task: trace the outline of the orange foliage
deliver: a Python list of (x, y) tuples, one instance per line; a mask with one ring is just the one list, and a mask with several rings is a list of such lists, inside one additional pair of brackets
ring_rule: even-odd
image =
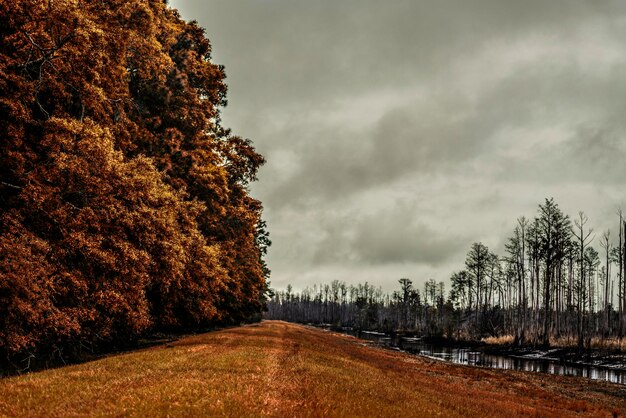
[(262, 205), (248, 195), (247, 187), (264, 161), (249, 142), (233, 135), (219, 125), (219, 107), (225, 105), (224, 69), (211, 62), (210, 45), (201, 27), (184, 21), (160, 0), (53, 0), (49, 1), (19, 0), (0, 3), (0, 37), (0, 186), (0, 350), (8, 354), (66, 349), (66, 354), (88, 344), (132, 339), (149, 328), (197, 327), (216, 321), (236, 321), (261, 310), (267, 272), (262, 258), (264, 241), (259, 241)]

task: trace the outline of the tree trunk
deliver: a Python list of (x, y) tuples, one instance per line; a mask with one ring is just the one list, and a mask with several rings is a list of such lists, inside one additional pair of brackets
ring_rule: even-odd
[(624, 329), (624, 325), (626, 322), (626, 281), (624, 276), (626, 273), (626, 222), (623, 222), (624, 228), (624, 232), (622, 235), (624, 241), (623, 246), (620, 252), (622, 256), (622, 317), (622, 323), (620, 327), (620, 335), (623, 336)]

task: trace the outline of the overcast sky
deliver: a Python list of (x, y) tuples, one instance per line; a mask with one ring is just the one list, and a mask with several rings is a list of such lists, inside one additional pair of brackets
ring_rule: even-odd
[(462, 268), (470, 243), (480, 241), (500, 252), (519, 215), (534, 217), (538, 203), (551, 195), (570, 217), (584, 210), (597, 233), (611, 227), (617, 236), (616, 209), (626, 203), (626, 1), (527, 0), (523, 1), (483, 0), (390, 1), (368, 0), (171, 0), (186, 20), (197, 19), (212, 43), (214, 61), (226, 66), (229, 105), (223, 110), (223, 123), (239, 135), (251, 139), (268, 161), (251, 192), (263, 202), (273, 245), (268, 256), (272, 286), (281, 289), (290, 283), (297, 289), (337, 279), (352, 283), (368, 281), (391, 291), (400, 277), (409, 277), (420, 286), (428, 278), (447, 281), (451, 273)]

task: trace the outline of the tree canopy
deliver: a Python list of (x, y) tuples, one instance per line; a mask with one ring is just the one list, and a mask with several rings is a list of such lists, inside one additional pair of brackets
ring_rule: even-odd
[(150, 329), (187, 329), (221, 321), (239, 321), (261, 310), (269, 271), (263, 260), (269, 240), (261, 216), (262, 204), (250, 196), (248, 189), (264, 159), (255, 150), (251, 142), (234, 135), (220, 124), (220, 107), (227, 105), (224, 69), (211, 61), (211, 48), (203, 29), (194, 22), (187, 23), (161, 0), (18, 0), (0, 4), (0, 163), (0, 351), (10, 354), (27, 352), (69, 352), (88, 345), (131, 339)]

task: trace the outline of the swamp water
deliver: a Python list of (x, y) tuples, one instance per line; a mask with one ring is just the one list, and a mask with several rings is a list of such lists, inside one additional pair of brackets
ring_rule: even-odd
[[(557, 358), (549, 358), (549, 351), (540, 356), (535, 353), (520, 355), (489, 354), (474, 348), (466, 348), (432, 344), (424, 341), (420, 338), (410, 337), (392, 337), (383, 333), (367, 331), (362, 331), (360, 338), (377, 343), (378, 345), (428, 357), (434, 359), (459, 364), (499, 369), (528, 371), (570, 376), (576, 376), (622, 384), (626, 384), (626, 365), (606, 366), (570, 363), (565, 364)], [(350, 330), (345, 330), (341, 332), (353, 336), (358, 336), (356, 331)]]

